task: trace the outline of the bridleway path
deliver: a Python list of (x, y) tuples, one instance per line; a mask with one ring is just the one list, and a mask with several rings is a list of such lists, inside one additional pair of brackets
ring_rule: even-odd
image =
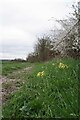
[(10, 76), (8, 77), (0, 75), (0, 105), (4, 104), (7, 100), (7, 98), (9, 94), (10, 93), (11, 93), (19, 89), (19, 87), (20, 89), (19, 84), (23, 84), (21, 82), (25, 83), (24, 82), (24, 79), (23, 81), (19, 79), (21, 78), (20, 77), (23, 73), (23, 75), (26, 74), (30, 73), (31, 72), (33, 67), (31, 66), (32, 67), (27, 67), (23, 69), (15, 71), (7, 76)]

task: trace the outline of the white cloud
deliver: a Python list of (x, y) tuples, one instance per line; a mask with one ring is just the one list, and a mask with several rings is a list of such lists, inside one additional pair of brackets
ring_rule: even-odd
[[(52, 17), (54, 17), (58, 19), (63, 18), (71, 11), (71, 8), (70, 8), (72, 4), (75, 0), (39, 0), (3, 0), (1, 1), (0, 2), (0, 38), (1, 38), (3, 42), (2, 41), (2, 46), (3, 50), (7, 51), (8, 52), (4, 52), (3, 58), (9, 57), (10, 59), (10, 56), (14, 56), (15, 55), (15, 51), (14, 48), (18, 48), (16, 50), (16, 57), (24, 56), (30, 52), (33, 51), (33, 47), (35, 43), (36, 39), (36, 35), (37, 35), (42, 32), (44, 32), (53, 27), (54, 26), (54, 22), (52, 21), (47, 21)], [(24, 54), (23, 52), (24, 50)]]
[(0, 35), (1, 33), (0, 37), (2, 38), (3, 42), (2, 43), (4, 47), (5, 44), (12, 45), (25, 45), (27, 42), (30, 46), (30, 43), (32, 46), (33, 41), (32, 43), (32, 39), (34, 42), (35, 37), (36, 36), (34, 36), (27, 31), (26, 32), (15, 27), (11, 26), (9, 26), (5, 27), (7, 26), (3, 27), (3, 31), (0, 31)]

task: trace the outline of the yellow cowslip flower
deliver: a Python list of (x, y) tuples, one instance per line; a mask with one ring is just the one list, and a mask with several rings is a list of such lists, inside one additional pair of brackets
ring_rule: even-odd
[(61, 64), (60, 62), (58, 67), (62, 69), (68, 68), (68, 66), (62, 63)]
[(42, 71), (41, 74), (42, 77), (44, 75), (44, 71)]
[(40, 72), (38, 72), (37, 75), (37, 77), (42, 77), (44, 75), (44, 71)]
[(63, 63), (59, 63), (59, 67), (58, 65), (59, 68), (64, 68), (64, 64)]
[(40, 71), (38, 74), (37, 72), (37, 77), (40, 76)]

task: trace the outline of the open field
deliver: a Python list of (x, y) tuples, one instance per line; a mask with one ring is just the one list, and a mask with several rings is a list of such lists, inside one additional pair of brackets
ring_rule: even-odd
[(25, 67), (29, 66), (29, 63), (23, 62), (9, 61), (3, 61), (2, 64), (2, 75), (5, 75), (6, 76), (12, 73), (13, 71), (21, 69)]
[(62, 117), (66, 118), (67, 117), (76, 117), (79, 115), (78, 110), (78, 69), (79, 60), (69, 59), (61, 59), (59, 60), (54, 60), (42, 63), (37, 63), (33, 65), (34, 64), (26, 63), (3, 63), (3, 75), (8, 77), (4, 77), (9, 81), (8, 83), (6, 82), (3, 83), (3, 89), (9, 89), (14, 86), (15, 88), (16, 86), (15, 92), (12, 88), (12, 91), (10, 92), (7, 91), (8, 94), (3, 105), (3, 117), (8, 118), (8, 117), (12, 118), (12, 117), (16, 118), (21, 117), (32, 117), (41, 118)]

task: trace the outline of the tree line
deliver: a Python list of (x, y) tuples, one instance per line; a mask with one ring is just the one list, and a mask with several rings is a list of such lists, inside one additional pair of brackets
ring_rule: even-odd
[(76, 59), (80, 58), (80, 3), (79, 1), (77, 6), (73, 5), (72, 8), (73, 6), (74, 11), (71, 16), (66, 19), (60, 20), (56, 20), (57, 23), (61, 25), (61, 28), (60, 29), (56, 28), (54, 33), (54, 31), (51, 32), (53, 33), (49, 35), (45, 35), (40, 38), (39, 37), (34, 47), (34, 52), (30, 53), (29, 54), (27, 58), (27, 61), (31, 62), (44, 61), (52, 59), (56, 57), (72, 57)]

